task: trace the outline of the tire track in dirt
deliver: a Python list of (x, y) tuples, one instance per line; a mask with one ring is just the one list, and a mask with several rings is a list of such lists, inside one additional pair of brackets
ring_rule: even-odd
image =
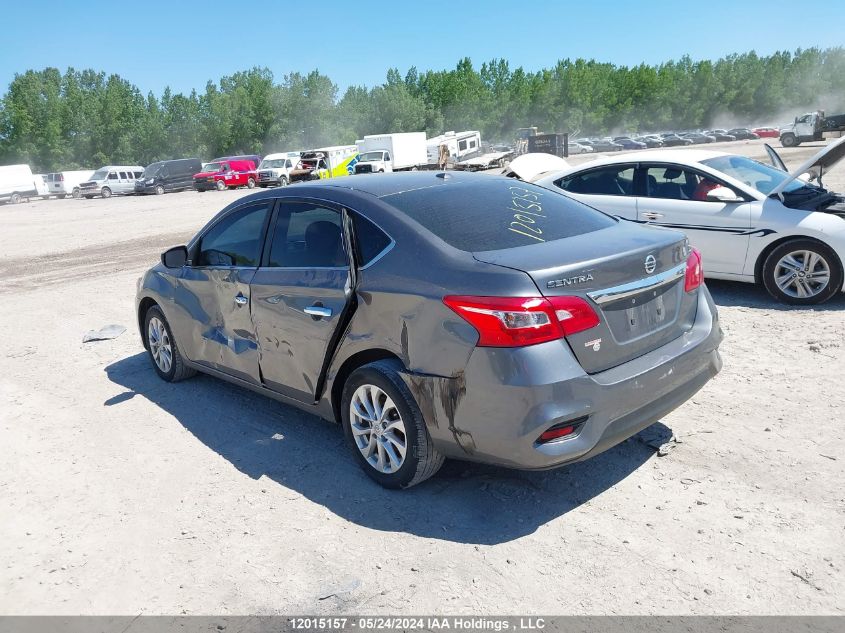
[(91, 246), (37, 257), (0, 260), (0, 294), (23, 290), (36, 290), (76, 279), (103, 276), (126, 271), (135, 268), (144, 269), (155, 264), (159, 259), (160, 253), (170, 246), (185, 243), (193, 233), (178, 232), (96, 246)]

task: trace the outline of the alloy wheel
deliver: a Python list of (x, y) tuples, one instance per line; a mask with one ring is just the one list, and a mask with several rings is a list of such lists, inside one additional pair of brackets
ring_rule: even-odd
[(153, 317), (149, 320), (148, 329), (148, 339), (149, 349), (153, 359), (159, 369), (165, 374), (169, 372), (172, 365), (173, 351), (170, 339), (166, 328), (163, 322), (157, 317)]
[(792, 251), (783, 256), (776, 265), (774, 271), (774, 280), (779, 289), (788, 296), (795, 298), (806, 298), (813, 297), (824, 291), (830, 282), (831, 274), (830, 266), (824, 257), (818, 253), (808, 250)]
[(353, 438), (357, 447), (370, 466), (379, 472), (387, 474), (395, 473), (404, 463), (407, 450), (407, 436), (405, 426), (397, 407), (388, 394), (380, 388), (371, 384), (363, 384), (355, 391), (350, 403), (350, 424)]

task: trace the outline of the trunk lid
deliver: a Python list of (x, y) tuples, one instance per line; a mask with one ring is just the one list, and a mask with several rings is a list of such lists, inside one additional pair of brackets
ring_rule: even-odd
[(662, 346), (691, 329), (696, 315), (698, 291), (685, 292), (685, 277), (688, 246), (686, 238), (678, 232), (654, 227), (643, 227), (626, 220), (612, 227), (560, 240), (504, 250), (473, 253), (478, 260), (522, 271), (530, 276), (544, 296), (577, 296), (586, 299), (599, 317), (599, 325), (566, 338), (574, 354), (587, 373), (603, 371), (629, 361)]

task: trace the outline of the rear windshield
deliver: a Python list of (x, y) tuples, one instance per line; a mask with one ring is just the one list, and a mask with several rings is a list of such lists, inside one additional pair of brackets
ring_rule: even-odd
[(615, 224), (615, 220), (604, 214), (561, 194), (516, 180), (484, 176), (471, 182), (453, 183), (389, 195), (382, 198), (456, 249), (472, 252), (505, 249), (558, 240), (599, 230)]

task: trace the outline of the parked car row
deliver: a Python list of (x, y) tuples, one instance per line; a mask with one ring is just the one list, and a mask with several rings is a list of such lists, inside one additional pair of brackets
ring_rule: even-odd
[(766, 137), (777, 137), (779, 133), (776, 128), (766, 127), (752, 130), (748, 128), (734, 128), (729, 130), (717, 129), (703, 131), (669, 132), (636, 136), (625, 135), (612, 137), (582, 137), (570, 142), (570, 154), (584, 153), (586, 151), (602, 152), (625, 151), (669, 147), (678, 147), (716, 142), (724, 142), (740, 140), (748, 140)]

